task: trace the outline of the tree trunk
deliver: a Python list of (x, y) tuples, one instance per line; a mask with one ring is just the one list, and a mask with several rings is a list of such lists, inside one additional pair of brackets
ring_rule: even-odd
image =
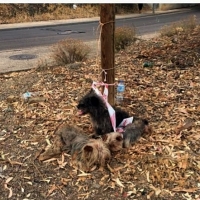
[[(115, 52), (114, 43), (115, 23), (115, 4), (101, 4), (100, 19), (101, 24), (102, 22), (101, 42), (101, 66), (103, 71), (104, 69), (107, 74), (106, 75), (106, 80), (104, 81), (105, 77), (105, 73), (102, 73), (102, 81), (106, 83), (111, 84), (113, 84), (115, 80), (115, 68), (114, 70), (115, 64)], [(108, 102), (112, 105), (114, 105), (115, 101), (115, 89), (114, 85), (108, 87), (109, 94), (108, 97)]]

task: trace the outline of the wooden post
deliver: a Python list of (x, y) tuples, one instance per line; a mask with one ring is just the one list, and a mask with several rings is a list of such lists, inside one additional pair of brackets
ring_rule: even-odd
[[(104, 81), (105, 77), (105, 73), (102, 73), (102, 81), (107, 83), (109, 84), (113, 84), (115, 80), (115, 69), (114, 71), (115, 63), (115, 52), (114, 43), (115, 23), (115, 4), (101, 4), (100, 17), (100, 21), (102, 25), (101, 40), (101, 66), (103, 71), (104, 69), (107, 74), (106, 75), (106, 81)], [(113, 106), (115, 103), (115, 87), (113, 86), (109, 86), (108, 89), (109, 93), (108, 98), (108, 102)]]

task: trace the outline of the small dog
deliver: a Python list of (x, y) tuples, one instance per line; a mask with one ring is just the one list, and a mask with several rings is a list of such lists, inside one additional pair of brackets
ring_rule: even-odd
[(103, 141), (108, 145), (108, 147), (112, 153), (113, 152), (120, 151), (123, 147), (123, 134), (118, 132), (110, 132), (112, 133), (108, 133), (101, 136)]
[(135, 118), (133, 121), (134, 122), (130, 124), (125, 127), (124, 126), (123, 139), (123, 146), (124, 148), (128, 148), (128, 147), (136, 142), (138, 138), (139, 138), (145, 134), (151, 133), (151, 129), (149, 125), (148, 126), (148, 121), (144, 119)]
[(82, 133), (77, 129), (73, 127), (66, 125), (65, 125), (61, 128), (60, 133), (61, 131), (61, 137), (65, 145), (62, 147), (62, 151), (66, 151), (72, 155), (73, 160), (76, 160), (77, 164), (82, 170), (86, 171), (90, 171), (91, 167), (95, 164), (99, 164), (101, 168), (105, 166), (105, 161), (111, 157), (110, 150), (109, 150), (107, 145), (101, 140), (103, 139), (91, 139), (87, 136)]
[[(65, 152), (71, 154), (72, 158), (72, 162), (76, 165), (82, 170), (87, 172), (91, 170), (94, 165), (100, 165), (101, 170), (105, 165), (106, 160), (111, 158), (109, 157), (111, 157), (110, 151), (105, 143), (100, 139), (94, 140), (96, 139), (91, 139), (87, 136), (80, 130), (77, 128), (70, 126), (67, 124), (61, 124), (63, 125), (59, 126), (55, 132), (56, 136), (57, 136), (55, 141), (60, 141), (61, 146), (56, 148), (54, 147), (50, 148), (49, 152), (50, 152), (52, 156), (52, 149), (56, 149), (56, 155), (60, 150), (60, 154), (61, 152)], [(43, 157), (44, 159), (44, 154)]]
[(120, 133), (118, 132), (114, 132), (103, 135), (102, 138), (105, 143), (108, 144), (110, 151), (112, 152), (121, 150), (123, 148), (127, 148), (129, 147), (137, 141), (137, 139), (146, 134), (151, 132), (151, 128), (148, 125), (148, 121), (143, 119), (135, 118), (132, 124), (130, 124), (125, 127), (123, 127), (124, 131), (125, 132)]
[[(101, 135), (112, 132), (114, 131), (112, 125), (107, 107), (102, 98), (95, 93), (93, 89), (91, 89), (79, 102), (77, 106), (80, 115), (82, 115), (89, 114), (91, 117), (95, 131), (96, 135)], [(116, 126), (118, 126), (123, 120), (124, 119), (130, 117), (128, 113), (124, 111), (119, 108), (113, 108), (115, 109), (116, 121)]]

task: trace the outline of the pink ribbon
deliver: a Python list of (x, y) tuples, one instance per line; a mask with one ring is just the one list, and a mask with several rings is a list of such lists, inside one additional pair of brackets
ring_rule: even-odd
[[(111, 121), (114, 132), (116, 132), (116, 120), (115, 111), (112, 107), (108, 102), (108, 85), (110, 84), (103, 83), (93, 82), (92, 87), (96, 94), (100, 96), (104, 101), (105, 102), (108, 109), (109, 114)], [(96, 86), (98, 85), (100, 86), (104, 86), (104, 89), (103, 96)]]
[[(96, 94), (100, 96), (104, 101), (105, 102), (108, 109), (109, 114), (112, 125), (114, 132), (124, 132), (123, 129), (123, 127), (127, 126), (128, 124), (132, 123), (133, 119), (133, 117), (131, 117), (123, 119), (123, 120), (120, 124), (118, 128), (116, 130), (116, 118), (115, 111), (112, 107), (108, 102), (108, 87), (109, 85), (113, 85), (115, 84), (110, 84), (95, 82), (93, 80), (92, 87)], [(96, 86), (98, 85), (99, 86), (104, 86), (104, 89), (103, 96)]]

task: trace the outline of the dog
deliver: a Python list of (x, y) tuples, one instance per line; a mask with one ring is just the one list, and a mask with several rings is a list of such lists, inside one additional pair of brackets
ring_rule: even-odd
[[(65, 152), (71, 155), (72, 157), (72, 163), (74, 164), (80, 169), (84, 171), (89, 172), (92, 168), (95, 165), (99, 165), (100, 169), (103, 169), (105, 166), (106, 160), (110, 160), (111, 154), (109, 149), (106, 143), (103, 142), (102, 139), (92, 139), (87, 136), (79, 129), (75, 127), (71, 126), (67, 124), (63, 124), (59, 126), (55, 132), (56, 137), (55, 141), (60, 141), (55, 144), (59, 144), (60, 146), (59, 147), (55, 147), (55, 145), (51, 145), (54, 147), (48, 149), (45, 155), (49, 155), (48, 150), (50, 153), (52, 157), (53, 153), (52, 149), (56, 149), (55, 153), (57, 154), (60, 153)], [(43, 159), (45, 158), (43, 157), (48, 158), (43, 155), (39, 160)]]
[(102, 136), (103, 141), (107, 144), (111, 152), (119, 151), (123, 148), (127, 148), (134, 144), (139, 138), (145, 134), (151, 133), (152, 131), (148, 124), (148, 121), (143, 119), (135, 118), (133, 121), (133, 123), (129, 124), (125, 127), (121, 127), (125, 130), (122, 132), (116, 132), (108, 133)]
[(145, 119), (135, 118), (134, 120), (133, 118), (133, 123), (129, 124), (125, 127), (124, 126), (123, 139), (123, 148), (127, 148), (134, 144), (140, 137), (150, 133), (152, 132), (151, 126), (150, 128), (148, 121)]
[[(112, 125), (109, 114), (108, 110), (105, 103), (102, 98), (95, 93), (93, 89), (91, 89), (78, 103), (77, 108), (79, 111), (79, 115), (82, 115), (89, 114), (92, 120), (93, 125), (96, 135), (103, 135), (114, 131)], [(113, 108), (115, 109), (116, 121), (116, 126), (117, 126), (121, 123), (123, 119), (130, 117), (128, 113), (124, 111), (119, 108)]]
[(112, 133), (108, 133), (101, 136), (103, 141), (107, 144), (109, 149), (111, 152), (115, 152), (120, 151), (123, 147), (123, 134), (118, 132), (110, 132)]

